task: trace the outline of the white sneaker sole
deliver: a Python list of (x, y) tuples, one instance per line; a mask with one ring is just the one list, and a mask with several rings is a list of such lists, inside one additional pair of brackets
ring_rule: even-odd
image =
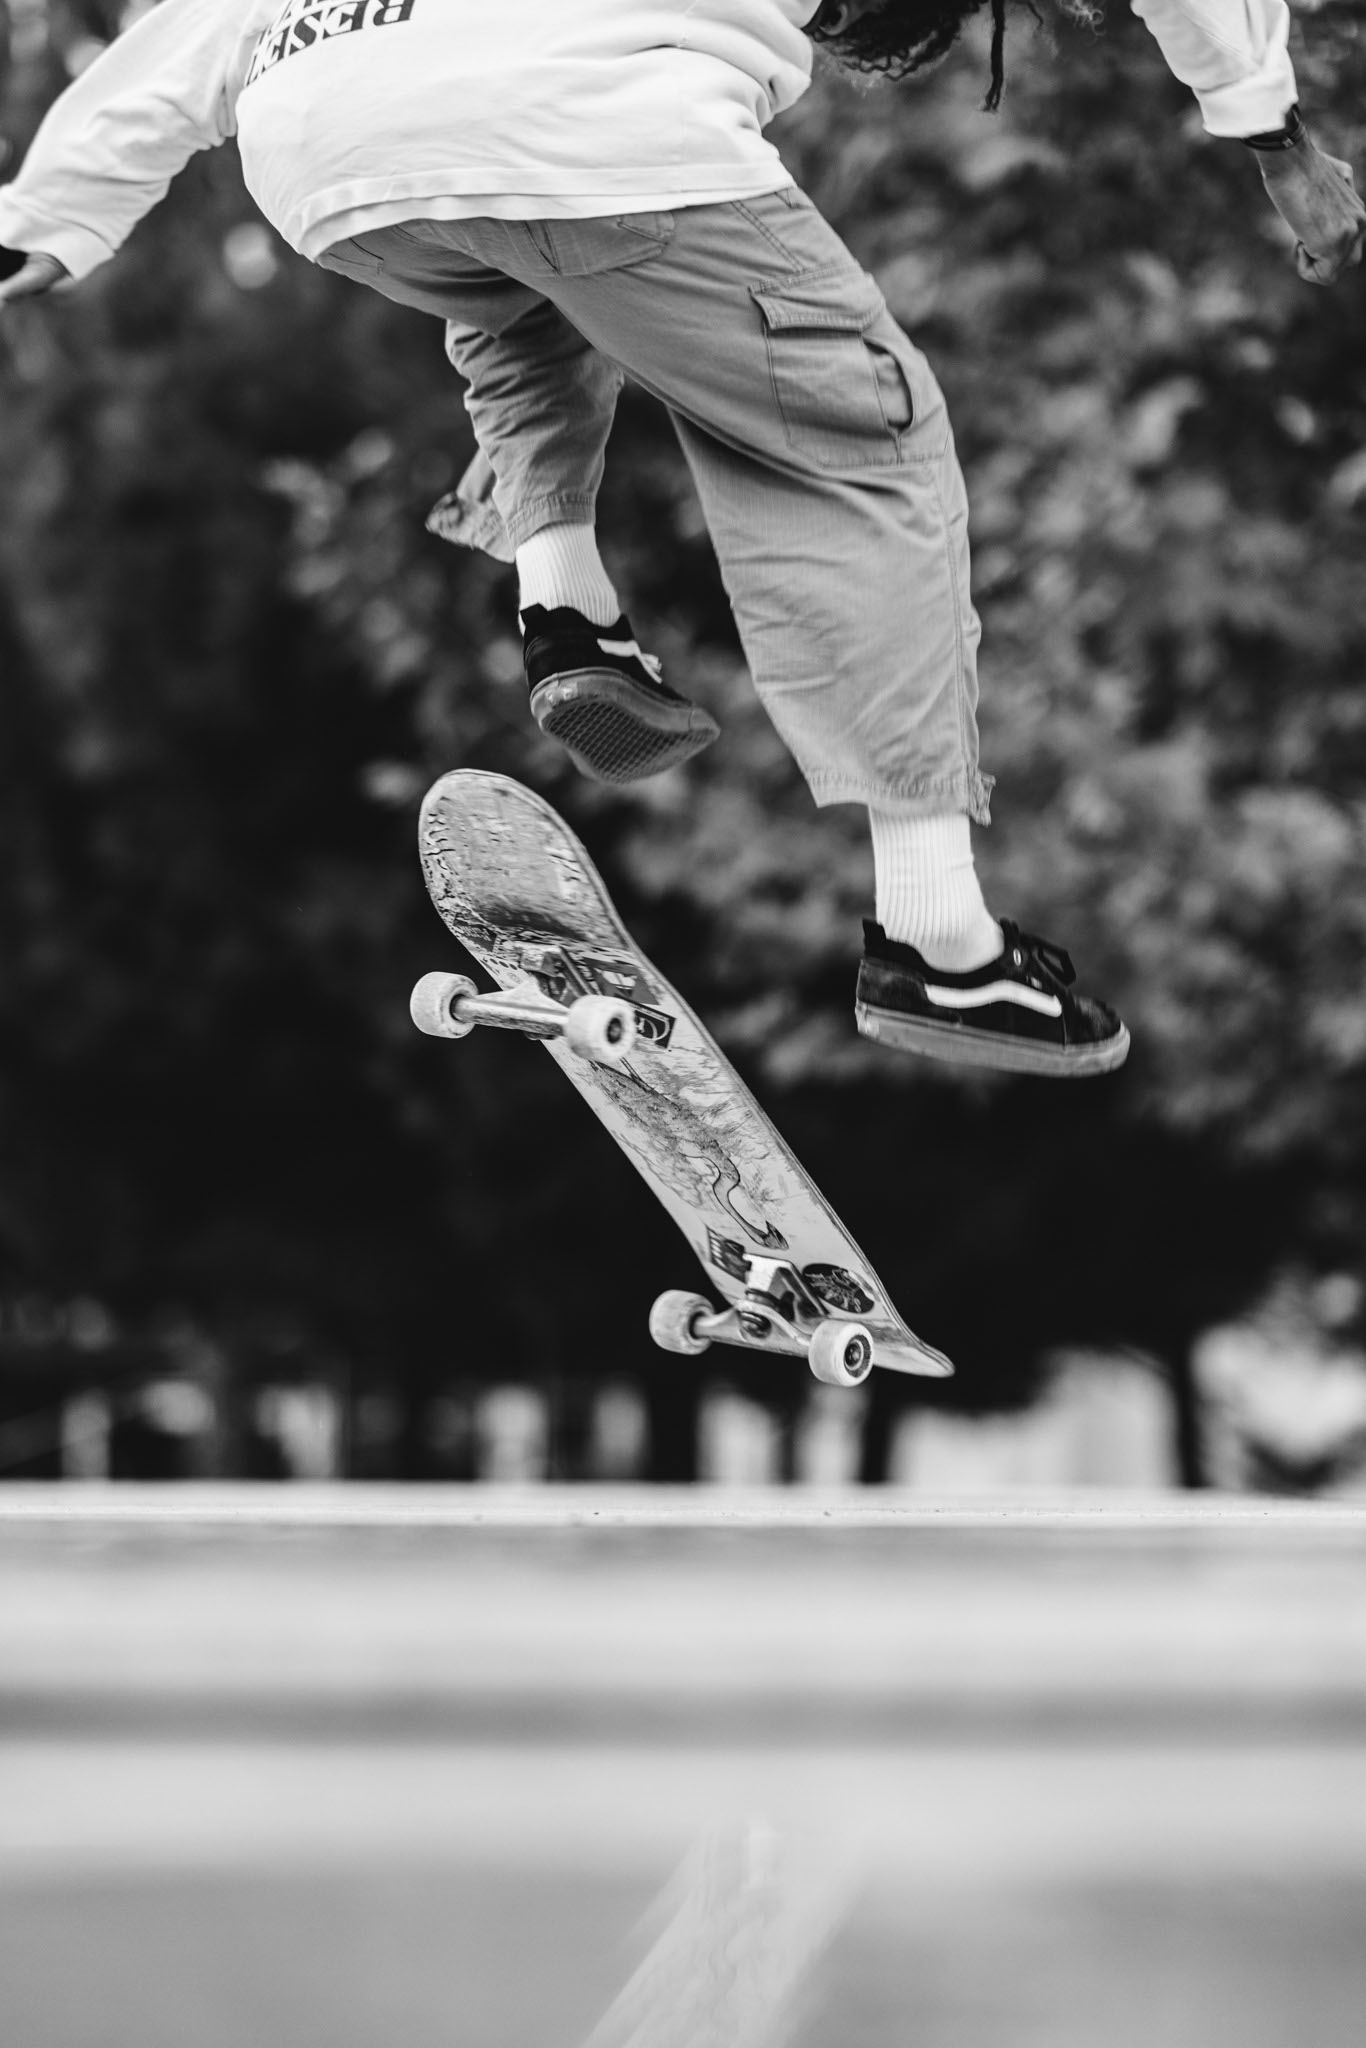
[(855, 1012), (858, 1032), (877, 1043), (951, 1064), (1061, 1078), (1083, 1078), (1112, 1071), (1125, 1063), (1130, 1047), (1130, 1034), (1124, 1025), (1113, 1038), (1076, 1048), (1063, 1048), (911, 1016), (858, 1001)]
[(660, 699), (611, 670), (570, 671), (548, 678), (531, 693), (531, 710), (542, 730), (565, 747), (581, 771), (594, 779), (617, 784), (638, 780), (671, 768), (701, 752), (719, 737), (720, 728), (710, 714), (690, 702)]

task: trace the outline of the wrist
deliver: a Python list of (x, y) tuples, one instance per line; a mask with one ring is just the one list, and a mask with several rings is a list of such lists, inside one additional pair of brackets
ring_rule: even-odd
[(1307, 139), (1308, 131), (1297, 102), (1289, 110), (1282, 128), (1239, 138), (1243, 145), (1259, 153), (1272, 154), (1300, 147)]

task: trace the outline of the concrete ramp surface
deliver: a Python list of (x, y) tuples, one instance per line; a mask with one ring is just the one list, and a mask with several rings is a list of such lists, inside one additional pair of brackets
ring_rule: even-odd
[(900, 1495), (470, 1489), (11, 1487), (0, 1490), (0, 2032), (7, 2048), (354, 2048), (401, 2039), (407, 2048), (886, 2048), (1150, 2048), (1357, 2044), (1366, 1991), (1366, 1515), (1354, 1508), (1122, 1495), (941, 1502)]

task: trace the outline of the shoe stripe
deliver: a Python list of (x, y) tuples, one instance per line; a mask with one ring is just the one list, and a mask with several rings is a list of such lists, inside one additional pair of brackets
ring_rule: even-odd
[(655, 682), (662, 682), (662, 665), (658, 657), (645, 653), (634, 639), (627, 641), (614, 641), (598, 635), (598, 646), (604, 654), (617, 658), (635, 659)]
[(960, 1010), (973, 1009), (1001, 1002), (1013, 1003), (1054, 1019), (1063, 1013), (1060, 998), (1015, 982), (998, 981), (981, 987), (957, 989), (925, 983), (926, 997), (940, 1007)]

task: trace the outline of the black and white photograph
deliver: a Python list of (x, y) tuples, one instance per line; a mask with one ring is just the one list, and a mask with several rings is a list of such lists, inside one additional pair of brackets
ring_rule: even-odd
[(22, 2048), (1356, 2048), (1366, 2035), (1366, 265), (1366, 0), (0, 0), (0, 2045)]

